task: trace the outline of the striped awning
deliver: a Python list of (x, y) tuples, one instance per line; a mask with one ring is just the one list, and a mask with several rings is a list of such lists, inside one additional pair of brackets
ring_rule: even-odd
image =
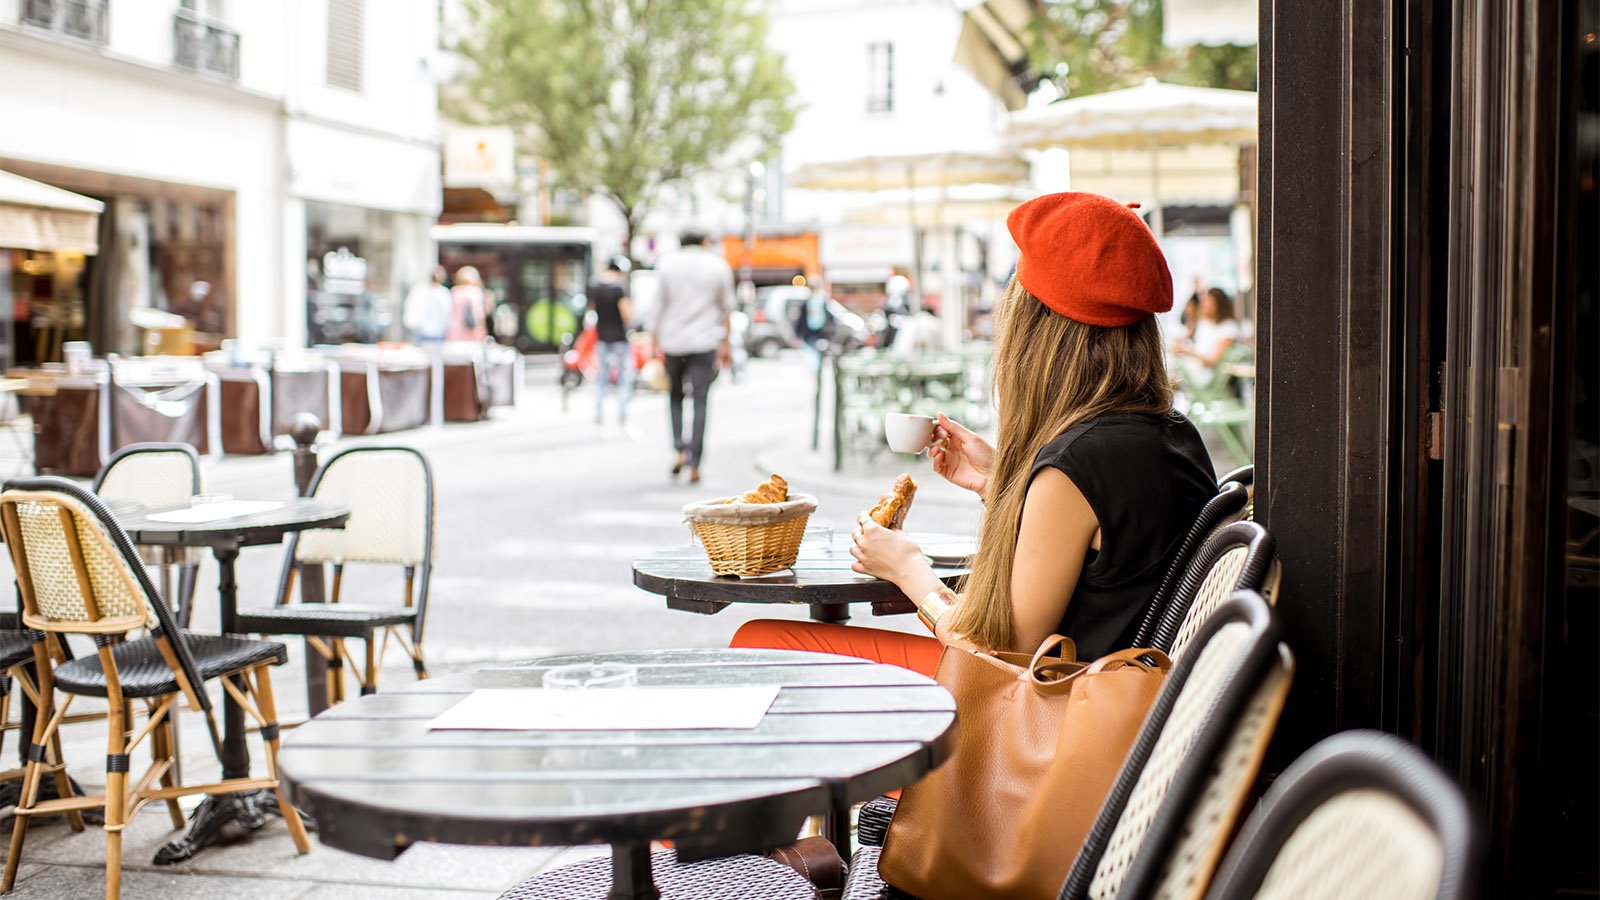
[(0, 247), (45, 251), (74, 251), (92, 255), (98, 253), (98, 217), (104, 206), (100, 201), (0, 170)]

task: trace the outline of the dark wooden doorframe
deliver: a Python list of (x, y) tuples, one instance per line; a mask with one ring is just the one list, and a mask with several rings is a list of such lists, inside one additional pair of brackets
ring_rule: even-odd
[(1416, 591), (1394, 575), (1412, 552), (1400, 527), (1414, 517), (1414, 492), (1396, 488), (1418, 478), (1421, 407), (1418, 400), (1420, 328), (1406, 306), (1404, 147), (1405, 73), (1397, 50), (1405, 33), (1404, 9), (1389, 0), (1265, 0), (1262, 4), (1258, 248), (1257, 517), (1276, 535), (1284, 569), (1282, 615), (1299, 662), (1293, 699), (1280, 726), (1275, 759), (1280, 763), (1333, 731), (1359, 726), (1399, 730), (1412, 683), (1410, 628)]
[(1562, 531), (1555, 503), (1564, 493), (1566, 323), (1573, 303), (1573, 96), (1579, 29), (1574, 0), (1262, 0), (1258, 264), (1257, 517), (1276, 535), (1285, 570), (1280, 607), (1300, 669), (1272, 757), (1279, 765), (1328, 733), (1355, 727), (1377, 727), (1419, 742), (1458, 780), (1483, 814), (1494, 851), (1486, 896), (1547, 894), (1556, 860), (1547, 810), (1560, 773), (1546, 768), (1562, 709), (1559, 671), (1544, 652), (1574, 645), (1558, 631)]

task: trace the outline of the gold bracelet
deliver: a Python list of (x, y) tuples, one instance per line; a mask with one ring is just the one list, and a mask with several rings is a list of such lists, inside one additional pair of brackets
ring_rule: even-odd
[(917, 602), (917, 611), (919, 616), (930, 629), (934, 628), (939, 620), (960, 598), (952, 591), (943, 587), (930, 592)]

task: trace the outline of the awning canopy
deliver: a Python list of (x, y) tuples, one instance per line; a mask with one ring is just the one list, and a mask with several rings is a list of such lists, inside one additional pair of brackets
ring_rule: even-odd
[(1211, 45), (1229, 44), (1255, 45), (1259, 38), (1258, 0), (1165, 0), (1163, 8), (1163, 43), (1170, 47), (1183, 47), (1196, 44)]
[(0, 247), (47, 251), (76, 251), (91, 255), (98, 253), (98, 216), (105, 206), (100, 201), (0, 170)]
[(1038, 13), (1032, 0), (982, 0), (964, 9), (962, 26), (953, 61), (968, 71), (1011, 111), (1022, 109), (1026, 104), (1028, 93), (1038, 81), (1030, 72), (1027, 47), (1024, 43), (1027, 28)]
[(791, 172), (787, 180), (789, 187), (800, 189), (856, 191), (875, 191), (972, 184), (1008, 185), (1028, 181), (1029, 165), (1020, 155), (1008, 152), (986, 153), (953, 151), (889, 156), (869, 156), (807, 165)]
[(1136, 87), (1067, 99), (1043, 107), (1012, 114), (1008, 131), (1018, 146), (1039, 149), (1052, 147), (1122, 149), (1216, 143), (1254, 143), (1257, 138), (1257, 94), (1253, 92), (1174, 85), (1150, 79)]

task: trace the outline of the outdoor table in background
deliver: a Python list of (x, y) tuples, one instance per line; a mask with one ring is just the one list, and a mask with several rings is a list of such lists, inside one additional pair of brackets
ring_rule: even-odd
[[(670, 838), (684, 861), (760, 850), (793, 842), (807, 816), (823, 815), (848, 830), (848, 807), (916, 781), (944, 758), (955, 715), (952, 696), (933, 681), (908, 670), (847, 657), (786, 651), (705, 649), (637, 651), (544, 659), (538, 663), (423, 681), (394, 692), (358, 697), (331, 709), (286, 736), (279, 767), (294, 803), (317, 820), (321, 843), (369, 857), (392, 859), (417, 841), (489, 846), (545, 846), (610, 843), (614, 860), (612, 898), (652, 898), (649, 841)], [(620, 662), (637, 666), (639, 687), (779, 685), (778, 698), (755, 729), (513, 731), (429, 730), (429, 722), (477, 689), (541, 688), (547, 667), (580, 662)]]
[[(848, 620), (850, 604), (871, 603), (874, 616), (916, 612), (914, 604), (892, 583), (852, 571), (849, 536), (836, 536), (826, 547), (804, 542), (794, 567), (767, 575), (749, 577), (717, 576), (712, 572), (703, 548), (697, 546), (658, 551), (633, 562), (634, 584), (643, 590), (664, 596), (670, 609), (713, 615), (733, 603), (770, 604), (809, 604), (812, 620), (838, 623)], [(973, 544), (969, 537), (917, 533), (911, 535), (924, 548), (939, 544)], [(945, 584), (953, 586), (968, 570), (945, 559), (946, 565), (935, 564), (934, 572)]]
[[(297, 498), (284, 501), (272, 509), (206, 522), (177, 523), (154, 520), (148, 517), (164, 511), (142, 509), (117, 515), (133, 544), (167, 547), (210, 547), (219, 567), (220, 633), (227, 634), (237, 632), (237, 587), (234, 564), (242, 547), (278, 544), (289, 534), (310, 529), (342, 528), (349, 517), (350, 509), (338, 504), (310, 498)], [(277, 812), (275, 799), (270, 791), (208, 796), (192, 815), (187, 836), (164, 846), (155, 859), (159, 864), (185, 860), (217, 837), (223, 824), (231, 819), (252, 831), (264, 823), (264, 812)], [(246, 777), (250, 767), (243, 711), (228, 693), (224, 693), (223, 778)]]

